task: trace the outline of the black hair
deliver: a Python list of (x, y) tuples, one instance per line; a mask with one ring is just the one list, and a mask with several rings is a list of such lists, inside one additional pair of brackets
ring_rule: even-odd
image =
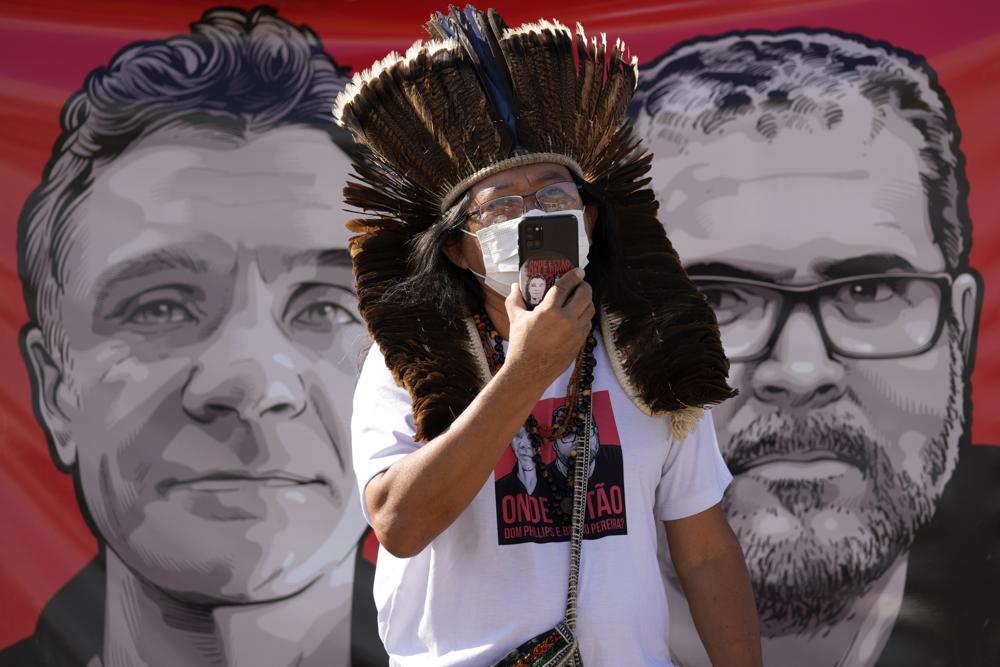
[(792, 28), (780, 31), (739, 31), (725, 35), (695, 38), (680, 44), (640, 69), (639, 83), (629, 111), (647, 142), (659, 140), (658, 157), (684, 153), (690, 142), (725, 134), (727, 124), (743, 122), (763, 141), (771, 141), (782, 132), (797, 128), (818, 131), (833, 129), (844, 123), (852, 95), (861, 96), (873, 106), (870, 131), (872, 137), (891, 125), (885, 112), (889, 110), (918, 132), (922, 144), (915, 147), (920, 158), (921, 182), (927, 197), (931, 231), (950, 271), (967, 269), (971, 240), (971, 221), (967, 203), (969, 188), (955, 112), (934, 71), (922, 56), (864, 36), (825, 29)]

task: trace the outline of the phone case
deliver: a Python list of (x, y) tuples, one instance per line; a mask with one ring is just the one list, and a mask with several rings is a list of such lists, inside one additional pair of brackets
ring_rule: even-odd
[(529, 310), (540, 303), (547, 292), (560, 277), (579, 265), (577, 231), (577, 220), (575, 216), (561, 213), (525, 217), (518, 225), (519, 280), (522, 295)]

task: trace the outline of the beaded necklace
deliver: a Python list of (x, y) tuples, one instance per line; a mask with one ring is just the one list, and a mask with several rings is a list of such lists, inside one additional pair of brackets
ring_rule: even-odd
[[(570, 523), (572, 514), (574, 473), (579, 442), (570, 450), (565, 485), (555, 485), (547, 465), (541, 459), (541, 449), (546, 442), (552, 443), (566, 435), (582, 433), (587, 412), (585, 402), (590, 400), (596, 360), (594, 353), (596, 339), (592, 330), (578, 355), (574, 369), (567, 386), (565, 411), (561, 420), (549, 426), (540, 425), (530, 413), (524, 425), (532, 444), (532, 458), (542, 478), (551, 490), (555, 502), (552, 508), (558, 520), (565, 525)], [(473, 316), (491, 371), (495, 375), (505, 361), (502, 339), (486, 312), (482, 311)], [(589, 447), (590, 442), (583, 445)]]

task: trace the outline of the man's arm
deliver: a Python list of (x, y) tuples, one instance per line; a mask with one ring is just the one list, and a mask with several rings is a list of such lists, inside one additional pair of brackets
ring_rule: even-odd
[(448, 430), (398, 461), (367, 484), (364, 497), (378, 540), (393, 555), (403, 558), (414, 556), (456, 519), (478, 493), (516, 432), (524, 423), (538, 399), (547, 387), (534, 378), (513, 369), (502, 368), (451, 426)]
[(762, 663), (759, 625), (755, 604), (742, 550), (718, 504), (690, 517), (664, 522), (672, 561), (687, 599), (696, 628), (714, 667), (760, 667)]
[(506, 302), (510, 323), (510, 343), (506, 363), (445, 432), (394, 463), (384, 472), (372, 478), (365, 487), (364, 499), (373, 527), (382, 546), (397, 557), (412, 557), (421, 551), (465, 510), (488, 479), (504, 450), (524, 423), (543, 392), (567, 368), (586, 339), (595, 310), (590, 287), (583, 280), (583, 270), (564, 275), (535, 310), (527, 311), (516, 285)]

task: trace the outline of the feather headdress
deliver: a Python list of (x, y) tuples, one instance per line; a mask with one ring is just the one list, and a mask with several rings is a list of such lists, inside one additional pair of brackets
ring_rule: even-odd
[(483, 13), (470, 6), (433, 16), (426, 27), (432, 39), (416, 43), (404, 54), (392, 53), (356, 75), (337, 99), (333, 115), (363, 149), (355, 162), (356, 181), (344, 187), (345, 201), (370, 216), (348, 223), (355, 235), (350, 242), (361, 311), (396, 380), (411, 393), (418, 439), (430, 439), (445, 430), (490, 377), (479, 339), (469, 320), (445, 320), (431, 304), (394, 307), (383, 296), (407, 277), (407, 257), (412, 239), (428, 228), (476, 182), (511, 167), (544, 162), (562, 164), (582, 180), (599, 185), (618, 219), (628, 286), (653, 306), (641, 309), (608, 302), (600, 305), (602, 331), (616, 374), (633, 401), (648, 415), (672, 415), (675, 435), (683, 435), (696, 421), (702, 408), (734, 395), (726, 382), (728, 369), (713, 312), (687, 277), (656, 216), (657, 204), (646, 177), (651, 161), (623, 119), (637, 83), (637, 63), (620, 40), (609, 48), (605, 36), (588, 40), (581, 25), (574, 31), (555, 21), (541, 21), (511, 29), (494, 10)]

